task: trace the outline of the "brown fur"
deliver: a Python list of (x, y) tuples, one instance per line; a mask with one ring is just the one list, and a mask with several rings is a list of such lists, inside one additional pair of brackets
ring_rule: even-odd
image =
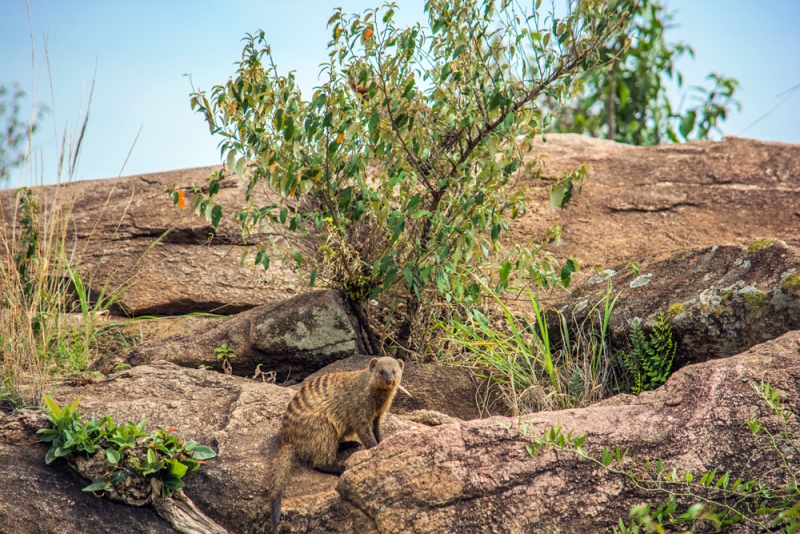
[(280, 447), (272, 465), (269, 500), (271, 508), (273, 530), (277, 530), (280, 518), (282, 492), (296, 463), (303, 462), (321, 471), (341, 474), (343, 467), (335, 465), (339, 444), (347, 437), (355, 434), (366, 448), (372, 448), (381, 441), (380, 424), (390, 406), (402, 376), (403, 362), (390, 357), (372, 358), (367, 369), (359, 371), (331, 373), (320, 376), (303, 385), (288, 405), (279, 435)]

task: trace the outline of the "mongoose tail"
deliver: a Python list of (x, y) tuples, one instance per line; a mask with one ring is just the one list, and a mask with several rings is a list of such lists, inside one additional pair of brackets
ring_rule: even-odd
[(282, 493), (296, 462), (296, 454), (294, 448), (291, 444), (284, 443), (280, 447), (274, 459), (272, 478), (270, 485), (270, 497), (272, 528), (273, 532), (277, 532), (280, 519), (282, 503)]

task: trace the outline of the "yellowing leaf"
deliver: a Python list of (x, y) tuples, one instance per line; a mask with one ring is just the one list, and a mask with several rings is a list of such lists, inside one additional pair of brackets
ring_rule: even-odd
[(274, 172), (276, 169), (278, 165), (277, 162), (276, 162), (269, 166), (269, 168), (270, 172)]

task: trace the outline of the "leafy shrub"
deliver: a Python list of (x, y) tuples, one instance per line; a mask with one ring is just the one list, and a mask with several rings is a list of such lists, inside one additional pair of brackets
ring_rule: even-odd
[(666, 382), (671, 373), (674, 359), (677, 349), (677, 343), (672, 340), (672, 325), (664, 313), (660, 313), (654, 325), (653, 330), (648, 339), (642, 330), (639, 319), (632, 321), (630, 334), (633, 347), (629, 353), (622, 351), (620, 355), (624, 368), (634, 378), (634, 383), (631, 388), (634, 394), (654, 389)]
[[(516, 246), (502, 252), (498, 241), (512, 219), (525, 212), (526, 190), (510, 187), (525, 176), (541, 177), (541, 159), (525, 157), (546, 120), (536, 103), (547, 95), (560, 101), (570, 93), (576, 75), (605, 61), (598, 52), (605, 42), (625, 32), (632, 0), (569, 1), (564, 15), (542, 12), (539, 1), (529, 12), (520, 13), (518, 5), (506, 0), (427, 1), (428, 24), (399, 29), (394, 23), (395, 4), (349, 16), (336, 9), (330, 20), (329, 62), (322, 65), (322, 83), (308, 99), (302, 96), (292, 73), (280, 75), (262, 31), (247, 36), (236, 76), (224, 84), (192, 95), (191, 106), (204, 115), (212, 133), (221, 135), (220, 149), (229, 171), (248, 182), (248, 205), (235, 207), (233, 217), (247, 237), (256, 239), (276, 228), (303, 234), (290, 258), (308, 276), (312, 286), (319, 281), (341, 288), (358, 304), (387, 295), (398, 323), (396, 344), (407, 349), (413, 323), (423, 303), (437, 296), (469, 303), (479, 299), (480, 286), (469, 274), (476, 269), (507, 284), (510, 274), (543, 286), (568, 282), (576, 262), (561, 266), (540, 247)], [(552, 207), (562, 208), (579, 192), (586, 165), (540, 184), (550, 193)], [(217, 203), (221, 174), (213, 175), (206, 190), (194, 187), (192, 205), (216, 226), (223, 216), (223, 206)], [(261, 187), (274, 198), (272, 203), (258, 206), (249, 194)], [(270, 265), (269, 248), (263, 244), (254, 261), (266, 268)], [(185, 191), (171, 190), (175, 204), (185, 203)]]
[(107, 463), (104, 473), (83, 490), (92, 492), (116, 490), (121, 493), (125, 491), (125, 481), (130, 478), (139, 478), (148, 481), (153, 477), (160, 481), (162, 495), (168, 497), (176, 490), (186, 486), (182, 479), (187, 472), (197, 470), (204, 461), (217, 455), (212, 449), (192, 441), (186, 441), (172, 434), (172, 429), (161, 429), (149, 434), (145, 432), (146, 420), (136, 424), (129, 421), (122, 425), (115, 425), (110, 415), (99, 419), (93, 417), (88, 421), (83, 420), (77, 410), (79, 399), (63, 408), (45, 395), (46, 410), (45, 415), (53, 428), (37, 430), (42, 440), (51, 444), (44, 461), (48, 464), (60, 457), (79, 454), (87, 458), (97, 455), (103, 455)]

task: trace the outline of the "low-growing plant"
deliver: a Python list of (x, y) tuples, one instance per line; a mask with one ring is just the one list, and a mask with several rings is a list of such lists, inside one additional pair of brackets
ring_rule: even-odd
[(781, 532), (793, 534), (800, 530), (800, 489), (797, 484), (800, 473), (800, 437), (790, 423), (796, 420), (794, 413), (781, 401), (781, 392), (765, 381), (750, 384), (768, 408), (779, 417), (780, 425), (776, 430), (756, 417), (746, 422), (756, 441), (751, 458), (741, 463), (757, 470), (756, 454), (771, 453), (773, 462), (757, 474), (739, 475), (714, 469), (698, 475), (677, 466), (670, 468), (662, 459), (641, 461), (630, 457), (626, 449), (604, 447), (598, 456), (584, 449), (588, 434), (577, 435), (556, 425), (537, 434), (533, 426), (521, 421), (517, 430), (532, 440), (525, 448), (533, 458), (547, 448), (572, 454), (624, 479), (635, 490), (647, 495), (662, 495), (664, 500), (658, 507), (649, 502), (631, 508), (629, 520), (620, 519), (613, 532), (622, 534), (657, 533), (692, 533), (705, 531), (710, 528), (717, 532), (733, 525), (742, 525), (752, 532)]
[(645, 335), (641, 327), (640, 320), (636, 319), (631, 322), (630, 336), (633, 347), (630, 352), (620, 351), (620, 358), (625, 369), (632, 378), (631, 392), (638, 394), (642, 391), (652, 390), (665, 383), (672, 371), (673, 364), (677, 349), (677, 344), (672, 337), (672, 324), (664, 313), (660, 313), (649, 336)]
[(224, 373), (228, 375), (232, 374), (232, 369), (231, 360), (236, 359), (236, 351), (233, 349), (228, 347), (226, 343), (223, 343), (220, 347), (214, 348), (215, 359), (220, 362)]
[(197, 470), (204, 461), (215, 457), (216, 453), (211, 448), (178, 437), (173, 434), (174, 429), (160, 429), (149, 434), (145, 432), (146, 420), (136, 424), (130, 421), (117, 426), (110, 415), (99, 419), (92, 417), (89, 421), (85, 421), (78, 410), (79, 398), (70, 405), (62, 407), (45, 395), (45, 414), (52, 427), (36, 431), (43, 441), (51, 444), (44, 460), (48, 464), (58, 458), (73, 455), (82, 455), (87, 458), (102, 454), (106, 460), (106, 467), (101, 475), (82, 491), (96, 492), (125, 491), (124, 483), (129, 478), (138, 478), (148, 481), (153, 477), (160, 482), (162, 496), (168, 497), (176, 490), (184, 487), (183, 477), (189, 472)]

